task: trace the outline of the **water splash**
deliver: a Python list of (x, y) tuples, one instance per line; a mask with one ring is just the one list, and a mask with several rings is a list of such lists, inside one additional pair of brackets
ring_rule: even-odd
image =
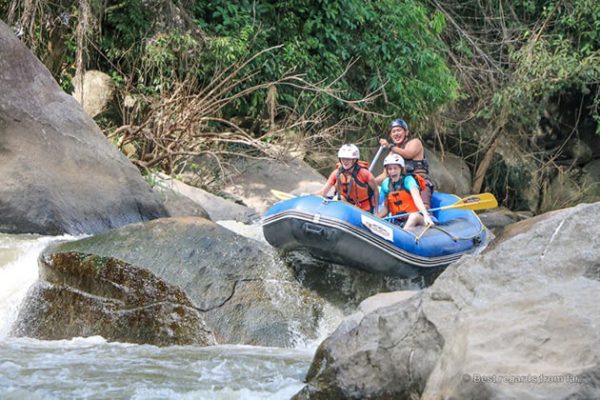
[(38, 279), (38, 267), (37, 260), (39, 255), (46, 246), (55, 241), (62, 240), (74, 240), (71, 236), (51, 237), (32, 235), (10, 235), (0, 234), (0, 338), (7, 336), (17, 317), (20, 305), (25, 297), (29, 288)]

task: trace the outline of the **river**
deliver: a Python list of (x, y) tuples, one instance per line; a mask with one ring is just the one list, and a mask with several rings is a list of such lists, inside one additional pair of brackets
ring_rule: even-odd
[[(0, 234), (0, 399), (260, 399), (288, 399), (300, 389), (318, 342), (302, 343), (299, 348), (273, 348), (239, 345), (222, 345), (210, 347), (186, 346), (161, 347), (110, 342), (100, 337), (74, 338), (70, 340), (46, 341), (11, 336), (10, 331), (29, 287), (36, 281), (38, 273), (37, 256), (48, 244), (56, 240), (72, 240), (76, 238)], [(248, 236), (258, 236), (255, 229), (250, 228), (248, 232), (240, 232)], [(325, 336), (339, 321), (335, 321), (322, 332)]]

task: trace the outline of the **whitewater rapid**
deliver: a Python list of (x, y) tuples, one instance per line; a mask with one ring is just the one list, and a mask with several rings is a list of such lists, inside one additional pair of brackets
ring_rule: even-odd
[[(304, 378), (317, 345), (337, 324), (342, 316), (334, 307), (326, 309), (319, 340), (297, 339), (298, 347), (290, 349), (237, 345), (222, 345), (209, 347), (187, 346), (155, 347), (156, 346), (109, 342), (101, 337), (75, 338), (69, 340), (47, 341), (11, 336), (11, 328), (17, 318), (22, 301), (38, 276), (37, 258), (43, 249), (54, 241), (77, 239), (70, 237), (49, 237), (33, 235), (12, 235), (0, 234), (0, 398), (21, 399), (217, 399), (288, 399), (301, 389)], [(224, 221), (222, 225), (243, 235), (263, 242), (261, 228)]]

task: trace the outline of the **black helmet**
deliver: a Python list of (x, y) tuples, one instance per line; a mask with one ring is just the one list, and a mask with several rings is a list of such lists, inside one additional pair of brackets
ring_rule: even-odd
[(406, 122), (402, 119), (396, 119), (394, 120), (393, 120), (390, 126), (390, 128), (398, 127), (408, 130), (408, 126)]

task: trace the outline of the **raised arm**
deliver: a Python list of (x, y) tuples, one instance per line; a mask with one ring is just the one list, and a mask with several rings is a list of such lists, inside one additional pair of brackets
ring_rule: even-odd
[(385, 170), (380, 174), (375, 179), (377, 185), (381, 185), (383, 181), (387, 176), (387, 174)]

